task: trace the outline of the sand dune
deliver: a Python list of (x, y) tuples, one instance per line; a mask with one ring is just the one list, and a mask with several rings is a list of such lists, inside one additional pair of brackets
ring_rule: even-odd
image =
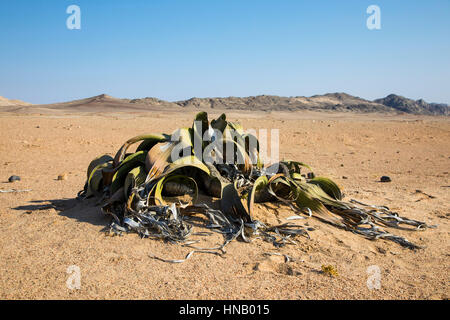
[(20, 100), (8, 99), (4, 97), (0, 96), (0, 107), (6, 107), (25, 106), (30, 106), (31, 104)]

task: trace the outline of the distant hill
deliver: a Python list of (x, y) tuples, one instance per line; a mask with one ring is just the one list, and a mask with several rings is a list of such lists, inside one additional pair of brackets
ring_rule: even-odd
[(387, 95), (387, 97), (375, 100), (374, 102), (382, 104), (403, 112), (408, 113), (417, 114), (440, 115), (450, 115), (450, 111), (449, 106), (445, 104), (431, 103), (426, 103), (423, 99), (415, 100), (410, 99), (400, 96), (393, 94)]
[(387, 112), (432, 115), (450, 115), (449, 106), (445, 104), (427, 103), (421, 99), (416, 101), (395, 95), (390, 95), (385, 98), (370, 101), (344, 93), (329, 93), (322, 95), (316, 95), (309, 97), (298, 96), (296, 97), (283, 97), (266, 95), (246, 97), (242, 98), (237, 97), (219, 98), (193, 98), (175, 103), (185, 108), (206, 109), (221, 109), (274, 111), (319, 110), (359, 112), (379, 112), (383, 113)]
[(131, 104), (142, 105), (153, 106), (153, 107), (157, 106), (163, 108), (169, 108), (178, 107), (179, 105), (175, 103), (166, 101), (165, 100), (161, 100), (157, 98), (151, 97), (147, 97), (145, 98), (137, 99), (133, 99), (129, 101)]
[(96, 112), (100, 113), (109, 112), (138, 112), (161, 111), (206, 110), (219, 110), (274, 111), (300, 111), (298, 110), (353, 112), (364, 113), (404, 113), (422, 115), (450, 115), (450, 108), (447, 104), (428, 103), (422, 100), (416, 101), (392, 94), (384, 98), (371, 101), (344, 93), (329, 93), (323, 95), (287, 97), (265, 95), (245, 97), (207, 98), (193, 98), (186, 100), (171, 102), (151, 97), (139, 99), (120, 99), (103, 94), (89, 98), (60, 103), (43, 105), (32, 105), (16, 100), (0, 99), (0, 111), (12, 112), (35, 113), (62, 112), (66, 113), (75, 112)]
[(300, 96), (294, 97), (284, 97), (265, 95), (240, 98), (236, 97), (220, 98), (193, 98), (188, 100), (175, 102), (179, 105), (186, 108), (205, 109), (223, 109), (246, 110), (271, 111), (285, 111), (308, 110), (352, 111), (359, 112), (394, 112), (392, 108), (343, 93), (332, 93), (334, 94), (317, 95), (310, 97), (304, 97)]
[(7, 106), (0, 108), (0, 111), (8, 112), (29, 113), (71, 113), (75, 112), (86, 113), (128, 112), (143, 112), (164, 110), (166, 108), (182, 109), (176, 104), (156, 99), (152, 100), (152, 98), (140, 99), (120, 99), (104, 94), (100, 95), (88, 98), (52, 104), (26, 106), (22, 105)]
[(5, 98), (1, 96), (0, 97), (0, 107), (4, 107), (21, 106), (29, 106), (32, 104), (19, 100), (14, 100)]

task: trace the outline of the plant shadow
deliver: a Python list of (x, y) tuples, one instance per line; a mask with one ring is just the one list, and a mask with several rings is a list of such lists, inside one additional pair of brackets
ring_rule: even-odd
[(95, 199), (82, 200), (77, 198), (65, 198), (63, 199), (38, 200), (30, 201), (31, 204), (14, 207), (13, 210), (22, 211), (26, 214), (34, 214), (40, 211), (45, 210), (52, 209), (56, 210), (58, 215), (73, 219), (79, 222), (88, 223), (99, 226), (107, 227), (112, 219), (101, 212), (100, 207)]
[[(98, 199), (93, 198), (89, 199), (71, 198), (66, 198), (62, 199), (37, 200), (29, 201), (28, 205), (23, 205), (12, 208), (14, 210), (21, 211), (25, 214), (35, 214), (41, 211), (52, 209), (56, 211), (58, 215), (73, 219), (79, 222), (88, 223), (99, 226), (104, 226), (106, 231), (112, 220), (112, 217), (108, 215), (103, 214), (100, 209), (101, 206)], [(200, 201), (197, 202), (205, 203), (209, 206), (216, 209), (220, 209), (220, 201), (211, 199), (211, 198), (203, 195), (199, 195)], [(193, 225), (199, 227), (204, 227), (208, 222), (205, 216), (197, 216), (191, 215), (189, 221)]]

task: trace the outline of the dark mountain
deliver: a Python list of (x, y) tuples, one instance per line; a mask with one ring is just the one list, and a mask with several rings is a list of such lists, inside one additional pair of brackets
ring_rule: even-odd
[(192, 98), (187, 100), (175, 102), (179, 105), (186, 108), (203, 109), (222, 109), (268, 111), (277, 111), (316, 110), (343, 111), (366, 112), (396, 112), (393, 108), (377, 103), (366, 100), (343, 93), (332, 93), (323, 95), (317, 95), (310, 97), (296, 96), (298, 97), (285, 97), (266, 95), (243, 97), (211, 98)]
[(421, 99), (415, 100), (410, 99), (400, 96), (393, 94), (387, 95), (387, 97), (375, 100), (373, 102), (379, 103), (397, 110), (401, 112), (409, 113), (413, 114), (436, 115), (450, 115), (450, 109), (449, 105), (445, 104), (432, 103), (428, 103)]
[(344, 93), (329, 93), (322, 95), (316, 95), (309, 97), (298, 96), (296, 97), (285, 97), (266, 95), (243, 97), (211, 98), (193, 98), (186, 100), (175, 102), (178, 105), (185, 108), (202, 109), (220, 109), (267, 111), (271, 111), (322, 110), (348, 112), (358, 112), (363, 113), (374, 112), (387, 113), (385, 112), (431, 115), (450, 115), (449, 106), (445, 104), (427, 103), (423, 100), (416, 101), (395, 95), (390, 95), (384, 98), (371, 101), (357, 97)]

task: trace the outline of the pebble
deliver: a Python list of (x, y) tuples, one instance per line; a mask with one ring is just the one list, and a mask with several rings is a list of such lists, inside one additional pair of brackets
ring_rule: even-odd
[(67, 180), (67, 173), (65, 173), (58, 175), (57, 181), (58, 180)]
[(342, 176), (342, 179), (348, 179), (348, 177), (344, 176)]
[(9, 177), (8, 181), (11, 182), (19, 181), (22, 179), (18, 176), (14, 175), (10, 177)]
[(391, 182), (391, 178), (388, 176), (383, 176), (380, 178), (380, 182)]

